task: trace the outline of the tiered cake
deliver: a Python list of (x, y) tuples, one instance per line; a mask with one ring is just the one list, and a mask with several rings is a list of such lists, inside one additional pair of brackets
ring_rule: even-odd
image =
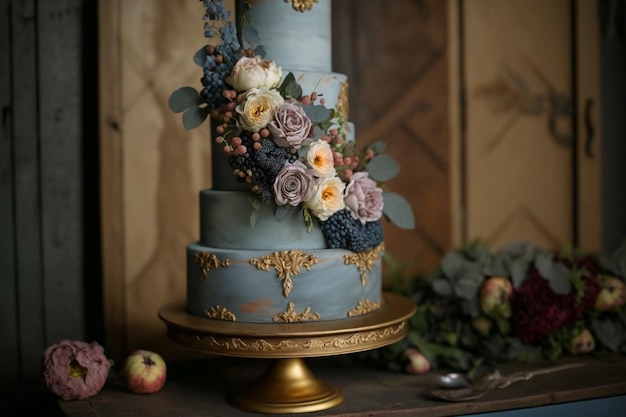
[(383, 235), (380, 220), (383, 216), (404, 228), (413, 228), (412, 212), (403, 198), (381, 188), (381, 183), (394, 176), (398, 169), (394, 161), (383, 153), (380, 142), (360, 151), (356, 150), (353, 127), (348, 121), (348, 77), (331, 71), (331, 0), (259, 0), (238, 2), (236, 18), (230, 22), (222, 0), (205, 0), (206, 14), (205, 34), (211, 41), (193, 57), (204, 71), (200, 93), (188, 86), (175, 91), (170, 100), (172, 110), (183, 113), (185, 128), (195, 128), (210, 114), (213, 134), (213, 188), (200, 191), (200, 240), (187, 246), (187, 311), (193, 315), (210, 319), (265, 323), (344, 319), (376, 310), (382, 306), (382, 271)]

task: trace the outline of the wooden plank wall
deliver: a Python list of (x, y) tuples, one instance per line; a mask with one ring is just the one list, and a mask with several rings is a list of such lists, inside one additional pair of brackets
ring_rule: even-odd
[(1, 382), (4, 387), (20, 378), (36, 378), (40, 373), (41, 355), (45, 347), (62, 339), (85, 339), (83, 276), (85, 246), (83, 242), (83, 203), (82, 152), (83, 114), (81, 37), (83, 21), (82, 0), (44, 1), (1, 1), (0, 27), (0, 92), (2, 127), (0, 139), (0, 287), (2, 322), (2, 337), (0, 343)]
[(167, 105), (169, 96), (176, 88), (186, 85), (198, 87), (202, 69), (192, 62), (192, 55), (205, 44), (202, 18), (204, 10), (201, 2), (146, 0), (130, 1), (113, 0), (99, 3), (100, 35), (100, 131), (103, 260), (103, 271), (107, 344), (114, 358), (122, 358), (130, 349), (148, 347), (173, 356), (190, 354), (165, 338), (165, 325), (158, 319), (158, 310), (167, 304), (185, 299), (186, 283), (185, 247), (199, 238), (198, 192), (210, 186), (210, 132), (202, 127), (189, 133), (183, 129), (180, 116), (171, 112)]

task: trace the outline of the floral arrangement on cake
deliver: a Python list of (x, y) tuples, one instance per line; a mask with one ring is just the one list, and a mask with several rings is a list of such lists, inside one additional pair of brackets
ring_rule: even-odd
[(410, 294), (416, 303), (417, 311), (410, 321), (410, 332), (404, 340), (386, 348), (371, 352), (368, 356), (396, 368), (401, 368), (412, 373), (423, 373), (432, 368), (442, 367), (463, 370), (473, 370), (480, 366), (511, 360), (527, 361), (542, 360), (554, 361), (564, 355), (626, 353), (626, 242), (610, 256), (590, 254), (571, 249), (552, 251), (542, 249), (525, 242), (519, 242), (494, 252), (486, 244), (476, 241), (466, 246), (447, 253), (431, 275), (411, 281), (415, 288), (401, 290), (398, 285), (389, 289)]
[[(384, 152), (384, 143), (375, 143), (360, 151), (345, 136), (346, 123), (337, 111), (325, 107), (325, 100), (314, 92), (304, 93), (291, 72), (283, 77), (281, 66), (264, 58), (263, 45), (257, 45), (254, 28), (245, 28), (246, 41), (241, 40), (223, 0), (205, 0), (205, 35), (213, 44), (203, 46), (194, 56), (194, 61), (203, 68), (202, 88), (199, 92), (193, 87), (181, 87), (170, 96), (169, 105), (172, 111), (182, 114), (183, 125), (188, 130), (198, 127), (209, 117), (214, 120), (216, 142), (222, 145), (225, 156), (238, 179), (249, 184), (254, 196), (252, 206), (275, 202), (277, 220), (284, 218), (289, 210), (300, 209), (309, 230), (314, 226), (314, 218), (319, 222), (329, 248), (341, 248), (359, 252), (374, 248), (384, 241), (380, 218), (385, 217), (401, 228), (413, 228), (413, 213), (407, 201), (399, 195), (384, 189), (384, 184), (398, 173), (399, 165)], [(250, 220), (253, 227), (255, 218), (254, 212)]]

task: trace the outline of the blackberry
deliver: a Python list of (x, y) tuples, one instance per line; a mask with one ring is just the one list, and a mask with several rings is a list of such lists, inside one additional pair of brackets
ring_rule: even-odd
[(325, 221), (321, 222), (321, 228), (329, 248), (338, 249), (346, 249), (355, 252), (360, 252), (372, 249), (382, 243), (384, 239), (383, 229), (380, 221), (368, 222), (363, 224), (357, 219), (353, 218), (348, 209), (344, 209), (337, 212)]
[[(261, 147), (257, 150), (254, 149), (254, 142), (251, 137), (252, 133), (243, 131), (240, 135), (242, 141), (242, 145), (246, 145), (247, 151), (245, 154), (231, 157), (229, 161), (231, 168), (247, 173), (246, 177), (250, 178), (252, 184), (256, 186), (260, 199), (265, 202), (272, 201), (274, 197), (273, 192), (273, 185), (276, 177), (287, 161), (293, 162), (297, 156), (291, 155), (286, 149), (278, 147), (273, 140), (267, 138), (261, 140)], [(242, 182), (247, 179), (239, 177)]]

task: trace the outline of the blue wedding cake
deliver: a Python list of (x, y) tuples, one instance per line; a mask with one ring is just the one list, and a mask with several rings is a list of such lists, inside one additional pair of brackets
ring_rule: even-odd
[(194, 59), (202, 68), (201, 87), (181, 87), (172, 94), (169, 105), (173, 111), (180, 112), (186, 129), (196, 128), (209, 120), (212, 144), (212, 188), (199, 191), (200, 225), (199, 241), (187, 245), (187, 310), (189, 314), (211, 320), (263, 323), (285, 323), (344, 319), (372, 312), (382, 307), (382, 256), (384, 252), (382, 220), (388, 220), (403, 228), (413, 228), (413, 214), (405, 199), (385, 188), (384, 183), (397, 174), (398, 166), (384, 151), (384, 144), (376, 143), (362, 149), (357, 148), (354, 126), (348, 122), (348, 81), (345, 75), (331, 72), (331, 0), (259, 0), (237, 1), (234, 16), (226, 9), (223, 0), (205, 0), (205, 35), (209, 42), (195, 54)]

